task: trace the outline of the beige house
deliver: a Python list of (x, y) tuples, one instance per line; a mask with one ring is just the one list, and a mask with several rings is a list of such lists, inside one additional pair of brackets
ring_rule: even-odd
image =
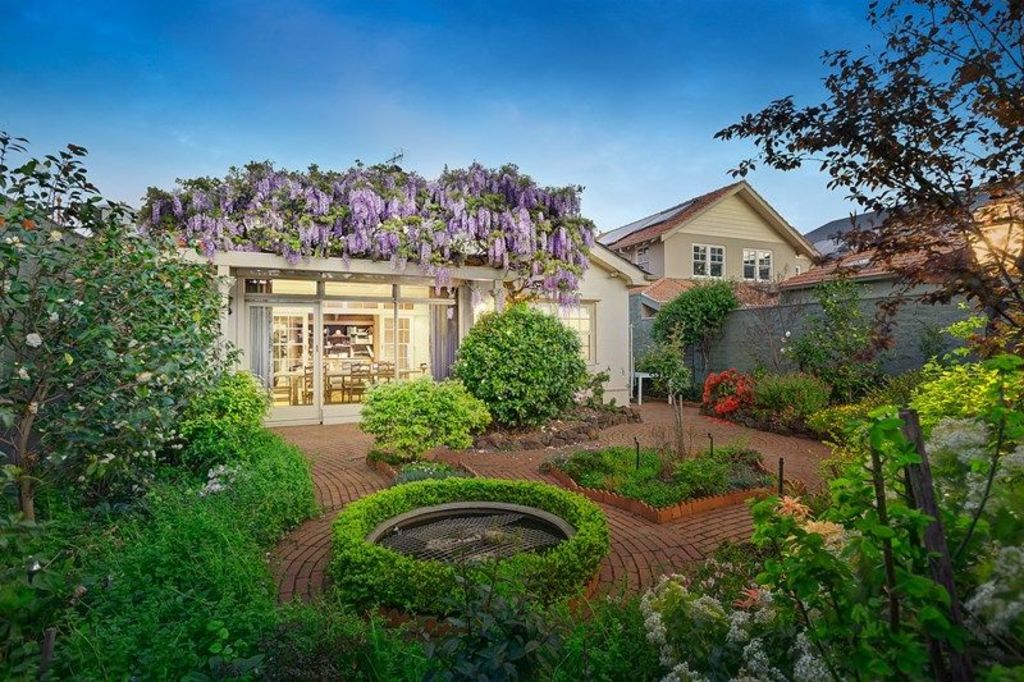
[[(398, 273), (386, 263), (358, 259), (306, 258), (293, 263), (275, 254), (237, 251), (219, 252), (208, 259), (186, 249), (188, 258), (216, 265), (223, 287), (222, 338), (239, 350), (238, 365), (259, 377), (271, 391), (272, 405), (268, 422), (275, 425), (332, 423), (358, 420), (365, 392), (376, 382), (432, 377), (437, 380), (447, 378), (460, 341), (482, 313), (501, 307), (514, 274), (486, 266), (455, 267), (450, 286), (438, 287), (432, 275), (413, 263)], [(628, 316), (630, 288), (647, 283), (643, 271), (599, 243), (589, 251), (590, 265), (580, 283), (581, 305), (565, 308), (553, 304), (537, 303), (579, 334), (587, 367), (593, 373), (607, 371), (606, 398), (628, 403), (631, 366)]]
[(676, 279), (728, 279), (750, 283), (772, 283), (808, 270), (818, 252), (792, 226), (744, 180), (715, 190), (603, 234), (600, 241), (652, 275)]

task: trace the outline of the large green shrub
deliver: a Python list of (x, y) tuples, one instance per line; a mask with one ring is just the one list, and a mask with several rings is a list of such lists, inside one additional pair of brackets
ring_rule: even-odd
[(813, 414), (828, 406), (831, 389), (823, 380), (808, 374), (792, 373), (790, 374), (769, 374), (759, 377), (754, 386), (754, 399), (753, 410), (755, 418), (773, 430), (784, 430), (803, 431), (806, 427), (806, 420)]
[[(457, 501), (499, 501), (537, 507), (562, 517), (576, 529), (575, 535), (544, 553), (522, 553), (499, 561), (496, 565), (501, 579), (523, 586), (542, 600), (550, 601), (574, 594), (594, 575), (609, 546), (607, 522), (599, 507), (585, 498), (549, 485), (534, 482), (481, 479), (450, 478), (442, 480), (419, 481), (393, 487), (358, 500), (347, 506), (334, 522), (330, 575), (345, 600), (358, 605), (381, 604), (423, 613), (436, 613), (445, 609), (446, 597), (456, 591), (458, 569), (454, 565), (437, 561), (420, 560), (367, 541), (366, 537), (379, 523), (415, 508)], [(468, 566), (469, 575), (476, 575), (484, 567)]]
[[(192, 675), (221, 679), (258, 665), (259, 642), (270, 633), (277, 619), (276, 589), (265, 557), (283, 532), (309, 517), (316, 509), (308, 464), (300, 452), (265, 430), (250, 443), (251, 452), (234, 467), (224, 467), (200, 478), (187, 475), (156, 484), (129, 512), (103, 508), (87, 513), (65, 493), (45, 507), (50, 513), (45, 532), (31, 549), (45, 567), (36, 580), (56, 577), (48, 583), (59, 599), (56, 609), (40, 614), (23, 635), (39, 637), (45, 627), (53, 625), (60, 632), (51, 673), (55, 679), (183, 679)], [(0, 678), (21, 678), (8, 666), (18, 662), (0, 658)], [(33, 655), (21, 665), (38, 663), (38, 645)], [(0, 585), (0, 593), (8, 593), (9, 585)]]
[(681, 293), (675, 298), (662, 306), (655, 318), (652, 328), (652, 335), (656, 341), (665, 342), (676, 339), (685, 346), (701, 346), (720, 331), (727, 315), (740, 305), (735, 293), (733, 283), (729, 281), (716, 281), (700, 284)]
[(263, 420), (269, 405), (269, 397), (267, 391), (255, 377), (246, 372), (224, 373), (212, 388), (198, 395), (188, 406), (179, 425), (180, 442), (180, 462), (191, 469), (203, 471), (218, 464), (230, 464), (249, 455), (253, 440), (261, 433)]
[(454, 373), (474, 396), (484, 401), (496, 420), (504, 425), (541, 424), (558, 416), (572, 406), (575, 394), (584, 384), (587, 375), (578, 335), (551, 315), (533, 309), (523, 304), (517, 304), (502, 312), (486, 314), (473, 326), (459, 348)]
[(443, 445), (454, 448), (466, 448), (472, 444), (472, 435), (484, 429), (492, 421), (486, 405), (470, 394), (459, 381), (435, 382), (429, 378), (422, 378), (414, 381), (379, 384), (368, 393), (362, 412), (361, 429), (375, 437), (375, 445), (378, 450), (401, 459), (410, 459), (432, 448)]

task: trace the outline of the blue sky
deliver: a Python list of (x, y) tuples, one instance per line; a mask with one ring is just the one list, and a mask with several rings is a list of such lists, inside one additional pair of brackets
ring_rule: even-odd
[[(478, 2), (337, 2), (302, 0), (119, 2), (0, 0), (1, 90), (4, 94), (0, 129), (29, 138), (40, 155), (70, 141), (89, 147), (92, 178), (108, 196), (136, 204), (148, 185), (169, 187), (176, 177), (223, 174), (229, 166), (267, 158), (287, 168), (348, 167), (356, 158), (372, 164), (402, 150), (405, 166), (429, 176), (477, 160), (492, 166), (511, 161), (544, 184), (584, 184), (584, 212), (606, 230), (732, 181), (726, 171), (751, 150), (747, 142), (716, 142), (714, 132), (777, 97), (791, 94), (808, 103), (820, 95), (823, 72), (819, 57), (824, 49), (861, 48), (872, 39), (863, 16), (866, 2), (841, 1), (547, 2), (489, 0)], [(851, 211), (841, 194), (827, 190), (824, 177), (810, 169), (792, 174), (760, 170), (748, 180), (799, 229), (804, 232)]]

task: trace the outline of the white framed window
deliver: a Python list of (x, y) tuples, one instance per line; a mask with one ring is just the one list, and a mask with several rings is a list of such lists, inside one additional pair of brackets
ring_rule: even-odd
[(650, 250), (649, 246), (641, 246), (636, 248), (634, 255), (634, 262), (640, 269), (648, 270), (650, 263)]
[(797, 275), (801, 274), (802, 270), (801, 266), (798, 265), (794, 267), (794, 274)]
[(562, 307), (555, 303), (544, 303), (539, 305), (540, 309), (556, 317), (564, 324), (577, 333), (581, 342), (581, 354), (586, 363), (591, 364), (596, 363), (596, 302), (581, 302), (578, 306)]
[(743, 279), (750, 281), (760, 281), (764, 282), (771, 281), (773, 274), (773, 256), (772, 251), (768, 250), (752, 249), (743, 249)]
[(705, 277), (720, 278), (724, 276), (725, 246), (698, 244), (693, 244), (692, 273), (694, 277)]

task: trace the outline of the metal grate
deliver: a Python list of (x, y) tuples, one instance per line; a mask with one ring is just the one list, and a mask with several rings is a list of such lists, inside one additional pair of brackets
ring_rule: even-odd
[(558, 544), (565, 539), (565, 534), (556, 527), (538, 518), (518, 513), (473, 514), (462, 511), (452, 511), (451, 515), (433, 519), (417, 525), (395, 528), (378, 539), (378, 543), (393, 550), (421, 559), (451, 562), (504, 558), (522, 552), (539, 552)]

